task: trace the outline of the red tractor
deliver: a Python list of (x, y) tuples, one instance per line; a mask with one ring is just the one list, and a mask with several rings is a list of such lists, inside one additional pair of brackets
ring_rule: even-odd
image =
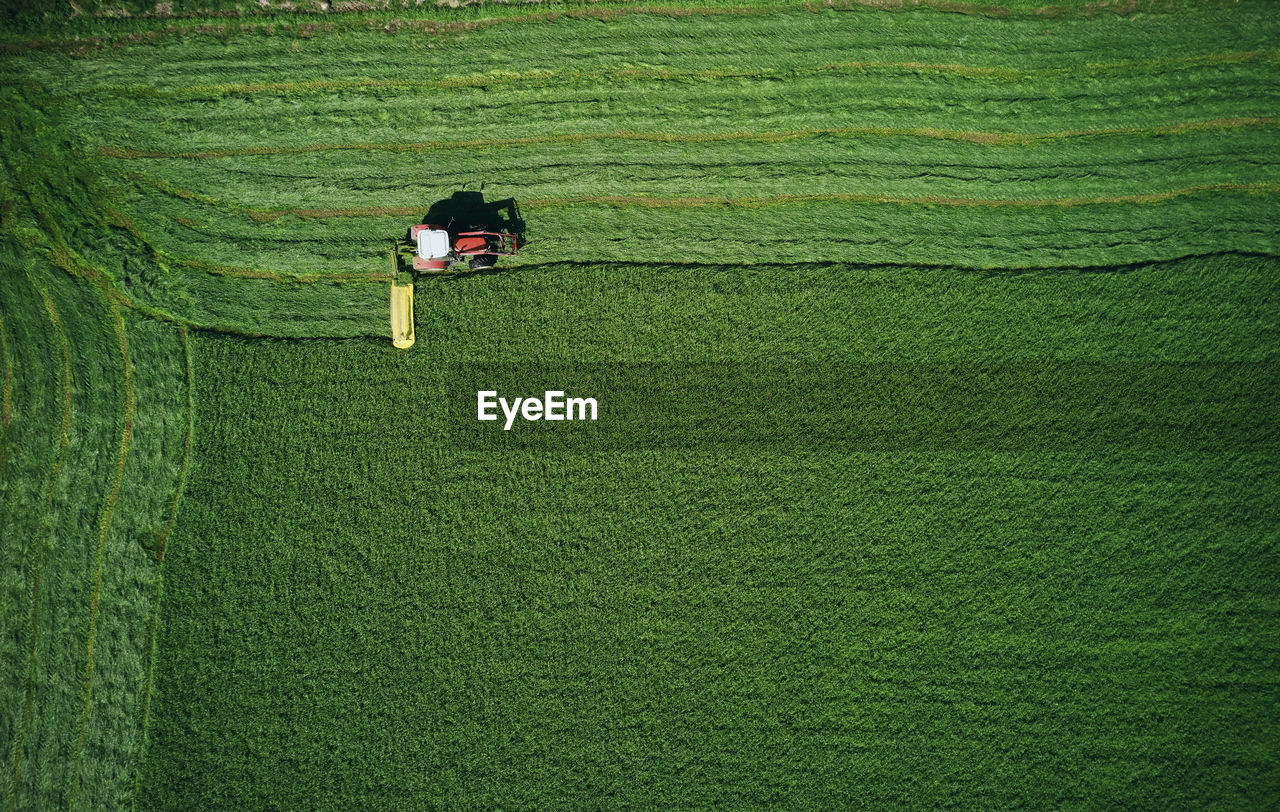
[(411, 227), (409, 234), (410, 242), (414, 245), (413, 266), (416, 271), (434, 272), (447, 271), (453, 264), (465, 262), (474, 270), (492, 268), (495, 264), (498, 256), (512, 256), (516, 254), (517, 242), (515, 234), (473, 229), (456, 232), (434, 224), (421, 224)]

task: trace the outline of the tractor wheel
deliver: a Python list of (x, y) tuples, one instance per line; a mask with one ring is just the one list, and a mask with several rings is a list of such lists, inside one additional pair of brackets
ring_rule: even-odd
[(474, 255), (469, 261), (469, 266), (471, 270), (480, 270), (492, 268), (496, 264), (497, 256), (490, 254)]

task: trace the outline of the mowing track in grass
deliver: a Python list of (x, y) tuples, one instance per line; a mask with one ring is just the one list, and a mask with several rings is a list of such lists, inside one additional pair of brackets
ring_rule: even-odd
[(97, 536), (91, 603), (87, 633), (83, 686), (84, 700), (77, 727), (76, 742), (72, 764), (67, 776), (68, 808), (74, 811), (80, 784), (80, 772), (89, 713), (91, 705), (94, 664), (94, 651), (107, 535), (116, 501), (119, 496), (133, 431), (134, 391), (124, 321), (117, 307), (99, 290), (110, 311), (122, 361), (122, 392), (121, 415), (119, 422), (120, 443), (110, 490), (102, 505), (96, 526)]

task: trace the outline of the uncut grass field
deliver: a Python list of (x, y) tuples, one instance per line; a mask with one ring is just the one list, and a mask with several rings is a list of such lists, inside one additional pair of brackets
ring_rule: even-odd
[[(1280, 804), (1280, 18), (1271, 2), (809, 2), (746, 0), (421, 4), (86, 1), (34, 10), (0, 2), (0, 648), (0, 735), (5, 809), (342, 809), (678, 807), (1271, 808)], [(417, 278), (414, 347), (390, 344), (390, 253), (409, 227), (459, 192), (518, 201), (524, 242), (494, 270)], [(469, 419), (481, 385), (524, 396), (555, 388), (600, 397), (597, 424), (490, 427)]]

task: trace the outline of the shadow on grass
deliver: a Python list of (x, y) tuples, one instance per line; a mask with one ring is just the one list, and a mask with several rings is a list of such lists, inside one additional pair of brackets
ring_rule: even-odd
[(525, 222), (521, 216), (517, 201), (513, 198), (491, 201), (485, 201), (483, 191), (456, 191), (451, 197), (434, 202), (422, 222), (439, 226), (453, 233), (465, 231), (488, 231), (514, 234), (521, 249), (527, 245), (527, 231)]

